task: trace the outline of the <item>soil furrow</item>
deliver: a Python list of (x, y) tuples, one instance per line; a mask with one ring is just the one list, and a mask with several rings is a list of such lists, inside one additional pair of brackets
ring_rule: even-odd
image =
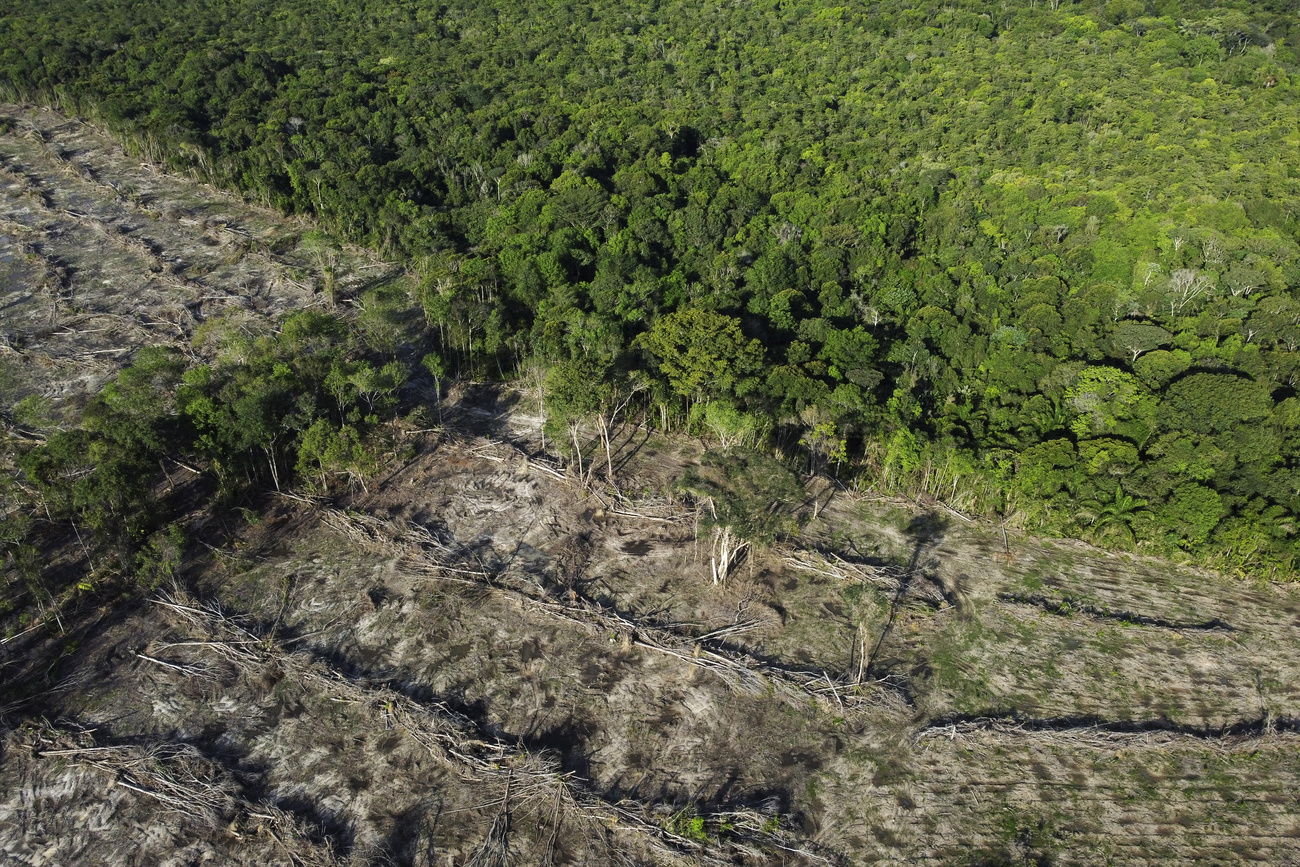
[(1094, 716), (1055, 717), (1039, 718), (1024, 716), (1015, 711), (1001, 713), (979, 714), (960, 714), (932, 720), (920, 729), (917, 738), (947, 736), (979, 731), (992, 731), (1000, 733), (1037, 732), (1066, 734), (1077, 733), (1099, 733), (1129, 735), (1160, 733), (1210, 741), (1300, 734), (1300, 719), (1284, 718), (1262, 718), (1255, 720), (1242, 720), (1216, 728), (1187, 725), (1163, 718), (1147, 720), (1111, 720)]

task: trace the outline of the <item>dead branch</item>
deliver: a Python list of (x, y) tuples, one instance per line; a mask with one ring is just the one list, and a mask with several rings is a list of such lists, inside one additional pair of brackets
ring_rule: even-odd
[(209, 674), (205, 666), (186, 665), (170, 662), (142, 653), (135, 653), (136, 657), (156, 665), (176, 671), (189, 677), (209, 678)]
[(466, 867), (507, 867), (510, 860), (509, 834), (511, 821), (510, 802), (512, 777), (507, 779), (506, 789), (501, 808), (494, 818), (484, 840), (475, 850), (466, 863)]
[(551, 596), (526, 576), (515, 574), (510, 567), (496, 572), (478, 561), (470, 568), (458, 548), (420, 525), (382, 520), (368, 514), (325, 509), (320, 512), (324, 523), (354, 541), (381, 549), (388, 557), (398, 556), (413, 573), (497, 592), (528, 609), (570, 622), (601, 635), (620, 634), (632, 644), (706, 670), (720, 678), (732, 690), (745, 695), (771, 694), (797, 708), (806, 708), (810, 700), (827, 710), (863, 711), (883, 701), (883, 691), (869, 691), (846, 676), (832, 679), (839, 685), (828, 692), (823, 681), (832, 678), (827, 672), (802, 670), (759, 660), (746, 653), (719, 646), (715, 637), (684, 635), (673, 627), (630, 617), (576, 593)]
[[(216, 654), (252, 677), (271, 665), (295, 681), (334, 700), (351, 704), (373, 715), (378, 724), (401, 730), (430, 754), (468, 780), (493, 784), (508, 792), (502, 803), (560, 803), (568, 816), (592, 827), (602, 826), (633, 834), (664, 860), (713, 865), (731, 863), (712, 846), (676, 835), (646, 815), (646, 805), (628, 801), (612, 803), (591, 792), (580, 777), (561, 769), (554, 757), (482, 736), (473, 721), (439, 701), (419, 702), (386, 686), (348, 676), (303, 652), (286, 650), (279, 642), (258, 636), (243, 620), (229, 615), (213, 603), (204, 604), (180, 595), (160, 597), (154, 601), (202, 636), (167, 646)], [(748, 830), (738, 843), (766, 845), (769, 840), (778, 841), (777, 847), (790, 852), (795, 841), (763, 829), (765, 818), (756, 814), (752, 833)], [(494, 824), (484, 845), (485, 858), (501, 856), (508, 827)], [(489, 860), (479, 863), (492, 864), (504, 862)], [(813, 860), (829, 861), (812, 854)]]
[(746, 540), (734, 536), (730, 527), (717, 527), (714, 531), (711, 549), (711, 567), (714, 586), (724, 583), (741, 556), (749, 549), (750, 543)]
[(833, 553), (828, 555), (805, 549), (791, 548), (782, 558), (782, 562), (792, 568), (846, 583), (869, 583), (891, 592), (898, 590), (900, 578), (893, 571), (883, 567), (875, 567), (850, 562)]
[(240, 838), (247, 832), (268, 834), (286, 853), (292, 862), (307, 867), (335, 867), (341, 863), (328, 842), (316, 843), (308, 829), (292, 815), (268, 803), (248, 801), (241, 794), (241, 786), (226, 769), (191, 745), (170, 743), (105, 745), (97, 742), (94, 730), (59, 728), (44, 723), (28, 726), (16, 733), (16, 739), (37, 757), (67, 759), (113, 776), (112, 785), (137, 793), (159, 804), (165, 810), (212, 829), (223, 827)]

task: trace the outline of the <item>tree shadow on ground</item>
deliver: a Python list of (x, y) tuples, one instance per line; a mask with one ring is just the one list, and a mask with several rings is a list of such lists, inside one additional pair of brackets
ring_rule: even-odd
[(880, 677), (877, 667), (878, 658), (881, 650), (891, 633), (899, 612), (916, 580), (934, 565), (929, 556), (944, 540), (948, 526), (947, 519), (935, 512), (927, 512), (912, 518), (905, 531), (912, 544), (909, 560), (901, 575), (889, 608), (889, 613), (884, 626), (869, 656), (864, 669), (866, 678)]

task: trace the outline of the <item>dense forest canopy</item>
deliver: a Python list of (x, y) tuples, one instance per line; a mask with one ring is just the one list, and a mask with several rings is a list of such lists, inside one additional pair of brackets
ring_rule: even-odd
[[(370, 327), (371, 351), (391, 358), (396, 341), (417, 341), (432, 373), (495, 376), (552, 369), (546, 381), (607, 379), (611, 402), (633, 391), (652, 417), (724, 442), (775, 443), (813, 468), (942, 498), (957, 507), (1012, 516), (1033, 528), (1165, 552), (1189, 551), (1225, 567), (1293, 571), (1300, 509), (1300, 102), (1296, 96), (1297, 1), (919, 2), (550, 2), (351, 0), (229, 0), (178, 4), (144, 0), (13, 0), (0, 26), (0, 83), (11, 96), (56, 102), (107, 123), (149, 156), (283, 210), (315, 215), (331, 233), (407, 260), (420, 276), (418, 297), (371, 299), (372, 321), (390, 310), (393, 328)], [(187, 375), (181, 399), (190, 424), (203, 423), (201, 398), (254, 377), (228, 371), (228, 386)], [(323, 434), (349, 430), (347, 401), (336, 401)], [(574, 399), (556, 417), (602, 411)]]

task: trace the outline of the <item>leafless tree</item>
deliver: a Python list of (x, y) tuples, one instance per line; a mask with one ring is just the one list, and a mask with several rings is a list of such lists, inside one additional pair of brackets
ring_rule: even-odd
[(714, 585), (723, 584), (738, 561), (740, 557), (749, 547), (749, 542), (734, 535), (729, 527), (721, 527), (714, 530), (711, 555), (711, 567)]
[(1169, 281), (1169, 301), (1172, 315), (1181, 315), (1182, 311), (1190, 304), (1206, 296), (1212, 287), (1210, 279), (1201, 272), (1195, 269), (1186, 268), (1177, 270), (1171, 273)]

